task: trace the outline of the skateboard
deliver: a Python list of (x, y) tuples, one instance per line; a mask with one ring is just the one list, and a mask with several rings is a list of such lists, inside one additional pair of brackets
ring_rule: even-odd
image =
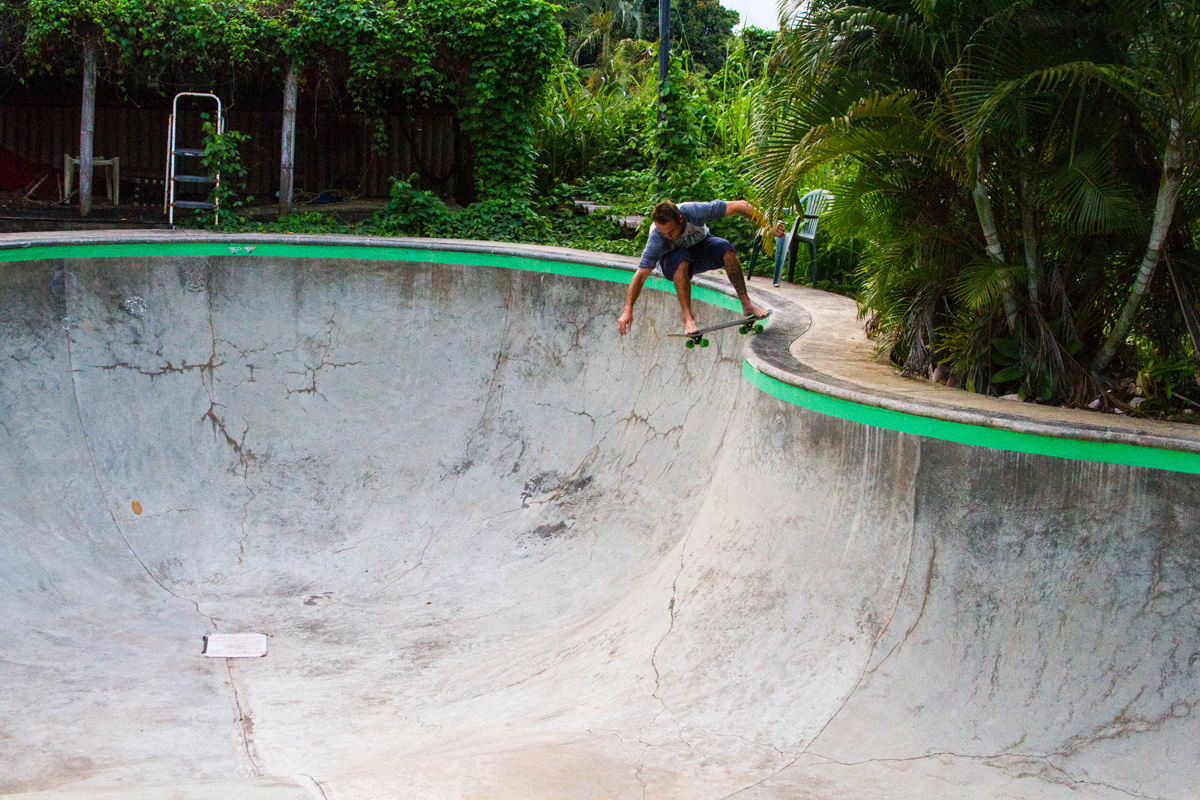
[(761, 333), (764, 329), (764, 322), (769, 315), (762, 317), (752, 316), (702, 328), (694, 333), (669, 333), (668, 336), (674, 338), (687, 338), (685, 344), (688, 349), (696, 347), (694, 346), (708, 347), (710, 343), (705, 334), (718, 330), (735, 326), (739, 326), (739, 333), (743, 335), (751, 333)]

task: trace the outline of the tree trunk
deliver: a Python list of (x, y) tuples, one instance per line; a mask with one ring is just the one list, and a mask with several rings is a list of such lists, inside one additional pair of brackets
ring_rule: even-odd
[(93, 152), (96, 79), (98, 49), (95, 43), (89, 40), (84, 47), (84, 64), (80, 134), (79, 177), (79, 203), (81, 216), (85, 217), (90, 215), (92, 203)]
[(279, 199), (279, 215), (285, 216), (291, 213), (293, 207), (295, 130), (298, 88), (297, 65), (293, 60), (287, 67), (285, 81), (281, 149), (281, 165)]
[(1043, 283), (1043, 273), (1041, 259), (1041, 237), (1032, 192), (1031, 183), (1027, 174), (1023, 173), (1021, 177), (1022, 203), (1022, 228), (1027, 274), (1027, 283), (1031, 301), (1034, 306), (1039, 306), (1040, 298), (1040, 289)]
[(1155, 272), (1165, 240), (1171, 226), (1182, 179), (1183, 151), (1183, 139), (1180, 119), (1172, 119), (1164, 156), (1163, 171), (1156, 203), (1151, 234), (1146, 252), (1134, 283), (1112, 330), (1092, 363), (1093, 372), (1099, 372), (1107, 366), (1118, 349), (1126, 340)]
[[(988, 192), (984, 182), (981, 155), (976, 155), (976, 177), (973, 195), (979, 221), (985, 238), (987, 253), (996, 262), (1004, 266), (1005, 259)], [(1010, 329), (1015, 333), (1019, 322), (1015, 299), (1013, 295), (1011, 274), (1006, 272), (1001, 290), (1007, 323)]]

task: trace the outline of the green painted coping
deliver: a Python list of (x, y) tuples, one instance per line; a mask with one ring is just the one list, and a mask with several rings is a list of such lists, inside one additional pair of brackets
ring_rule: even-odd
[[(0, 263), (70, 258), (124, 258), (181, 255), (278, 257), (401, 261), (423, 263), (442, 263), (515, 269), (628, 284), (630, 272), (608, 267), (547, 260), (517, 255), (417, 248), (361, 245), (325, 245), (270, 243), (166, 242), (162, 243), (129, 243), (45, 245), (0, 250)], [(740, 305), (734, 298), (702, 286), (695, 286), (692, 293), (695, 299), (732, 310), (740, 310)], [(672, 282), (652, 276), (645, 285), (649, 288), (674, 293)]]
[[(844, 400), (790, 385), (756, 370), (747, 362), (743, 362), (743, 378), (760, 390), (783, 401), (830, 416), (873, 427), (991, 449), (1085, 461), (1109, 463), (1200, 475), (1200, 454), (1122, 443), (1055, 437), (968, 424), (915, 415)], [(326, 245), (271, 243), (167, 242), (45, 245), (0, 250), (0, 263), (71, 258), (120, 258), (183, 255), (349, 259), (443, 263), (514, 269), (620, 283), (629, 282), (629, 272), (608, 267), (547, 260), (517, 255), (403, 247), (334, 244)], [(699, 285), (692, 290), (697, 300), (735, 311), (740, 309), (736, 299)], [(663, 278), (650, 277), (647, 288), (674, 293), (673, 284)]]
[(1200, 454), (1125, 443), (1056, 437), (969, 424), (916, 415), (858, 403), (822, 394), (788, 384), (758, 371), (747, 362), (743, 362), (743, 377), (754, 386), (780, 400), (827, 415), (874, 427), (985, 448), (1092, 462), (1100, 462), (1195, 474), (1200, 474)]

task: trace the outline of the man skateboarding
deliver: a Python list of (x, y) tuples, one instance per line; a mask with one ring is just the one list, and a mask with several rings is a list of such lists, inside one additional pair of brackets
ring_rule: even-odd
[[(751, 204), (742, 200), (727, 201), (715, 200), (708, 202), (687, 202), (677, 205), (670, 201), (659, 202), (652, 211), (652, 226), (639, 265), (630, 282), (623, 311), (618, 319), (618, 330), (624, 336), (632, 327), (634, 306), (645, 282), (656, 265), (661, 266), (664, 277), (673, 282), (681, 308), (685, 334), (695, 333), (699, 329), (690, 307), (690, 282), (694, 275), (715, 269), (724, 268), (747, 317), (764, 317), (770, 312), (750, 301), (737, 254), (730, 242), (710, 234), (706, 221), (737, 214), (753, 220), (754, 212)], [(776, 223), (776, 236), (783, 236), (783, 223)]]

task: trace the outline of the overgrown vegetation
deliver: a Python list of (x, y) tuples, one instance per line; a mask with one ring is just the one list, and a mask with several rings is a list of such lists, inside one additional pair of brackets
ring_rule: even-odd
[(244, 196), (240, 190), (247, 172), (241, 162), (240, 149), (246, 144), (248, 137), (239, 131), (219, 131), (216, 122), (203, 115), (204, 146), (200, 157), (206, 175), (218, 175), (221, 179), (213, 184), (206, 199), (215, 206), (212, 210), (200, 212), (199, 219), (205, 226), (221, 227), (231, 229), (244, 225), (245, 219), (239, 212), (241, 207), (254, 201), (252, 196)]
[[(370, 115), (387, 104), (453, 103), (469, 139), (478, 201), (460, 211), (399, 175), (383, 213), (352, 229), (367, 233), (522, 241), (637, 254), (646, 230), (633, 239), (609, 217), (644, 214), (657, 199), (748, 198), (780, 217), (810, 188), (827, 188), (836, 198), (818, 234), (819, 286), (858, 298), (869, 334), (901, 369), (975, 391), (1039, 402), (1174, 415), (1200, 406), (1197, 371), (1200, 330), (1200, 199), (1195, 151), (1200, 124), (1200, 0), (949, 0), (816, 0), (785, 5), (782, 33), (731, 29), (736, 16), (711, 0), (673, 1), (671, 73), (665, 86), (657, 81), (656, 0), (401, 0), (0, 0), (0, 60), (13, 74), (77, 76), (84, 50), (96, 52), (103, 79), (120, 86), (162, 89), (184, 80), (220, 84), (294, 67), (308, 80), (335, 86), (349, 107)], [(210, 161), (223, 165), (222, 208), (236, 210), (238, 134), (210, 140)], [(265, 230), (349, 230), (311, 211), (253, 225), (223, 213), (221, 223)], [(747, 256), (755, 228), (738, 217), (712, 226)], [(573, 197), (603, 203), (609, 210), (586, 217), (575, 214)]]
[[(1148, 396), (1145, 407), (1174, 412), (1200, 397), (1195, 378), (1196, 346), (1183, 317), (1197, 302), (1199, 199), (1192, 153), (1198, 131), (1200, 8), (1195, 1), (1148, 3), (1082, 0), (916, 2), (839, 2), (814, 0), (782, 37), (752, 152), (757, 187), (772, 206), (791, 204), (815, 170), (834, 167), (836, 204), (826, 231), (835, 238), (857, 237), (861, 244), (861, 307), (880, 346), (911, 374), (939, 373), (965, 388), (1053, 403), (1130, 407)], [(1166, 257), (1174, 267), (1170, 276), (1158, 267)]]
[[(564, 53), (564, 35), (552, 5), (544, 0), (160, 0), (4, 0), (0, 12), (0, 61), (9, 73), (27, 80), (42, 75), (77, 76), (87, 52), (95, 53), (101, 80), (128, 89), (171, 91), (180, 86), (200, 90), (258, 80), (294, 65), (304, 80), (336, 86), (352, 109), (371, 116), (392, 102), (419, 106), (435, 101), (452, 102), (458, 109), (474, 156), (476, 189), (480, 198), (526, 196), (532, 187), (534, 167), (529, 151), (551, 74)], [(383, 139), (382, 123), (376, 119), (378, 141)]]

